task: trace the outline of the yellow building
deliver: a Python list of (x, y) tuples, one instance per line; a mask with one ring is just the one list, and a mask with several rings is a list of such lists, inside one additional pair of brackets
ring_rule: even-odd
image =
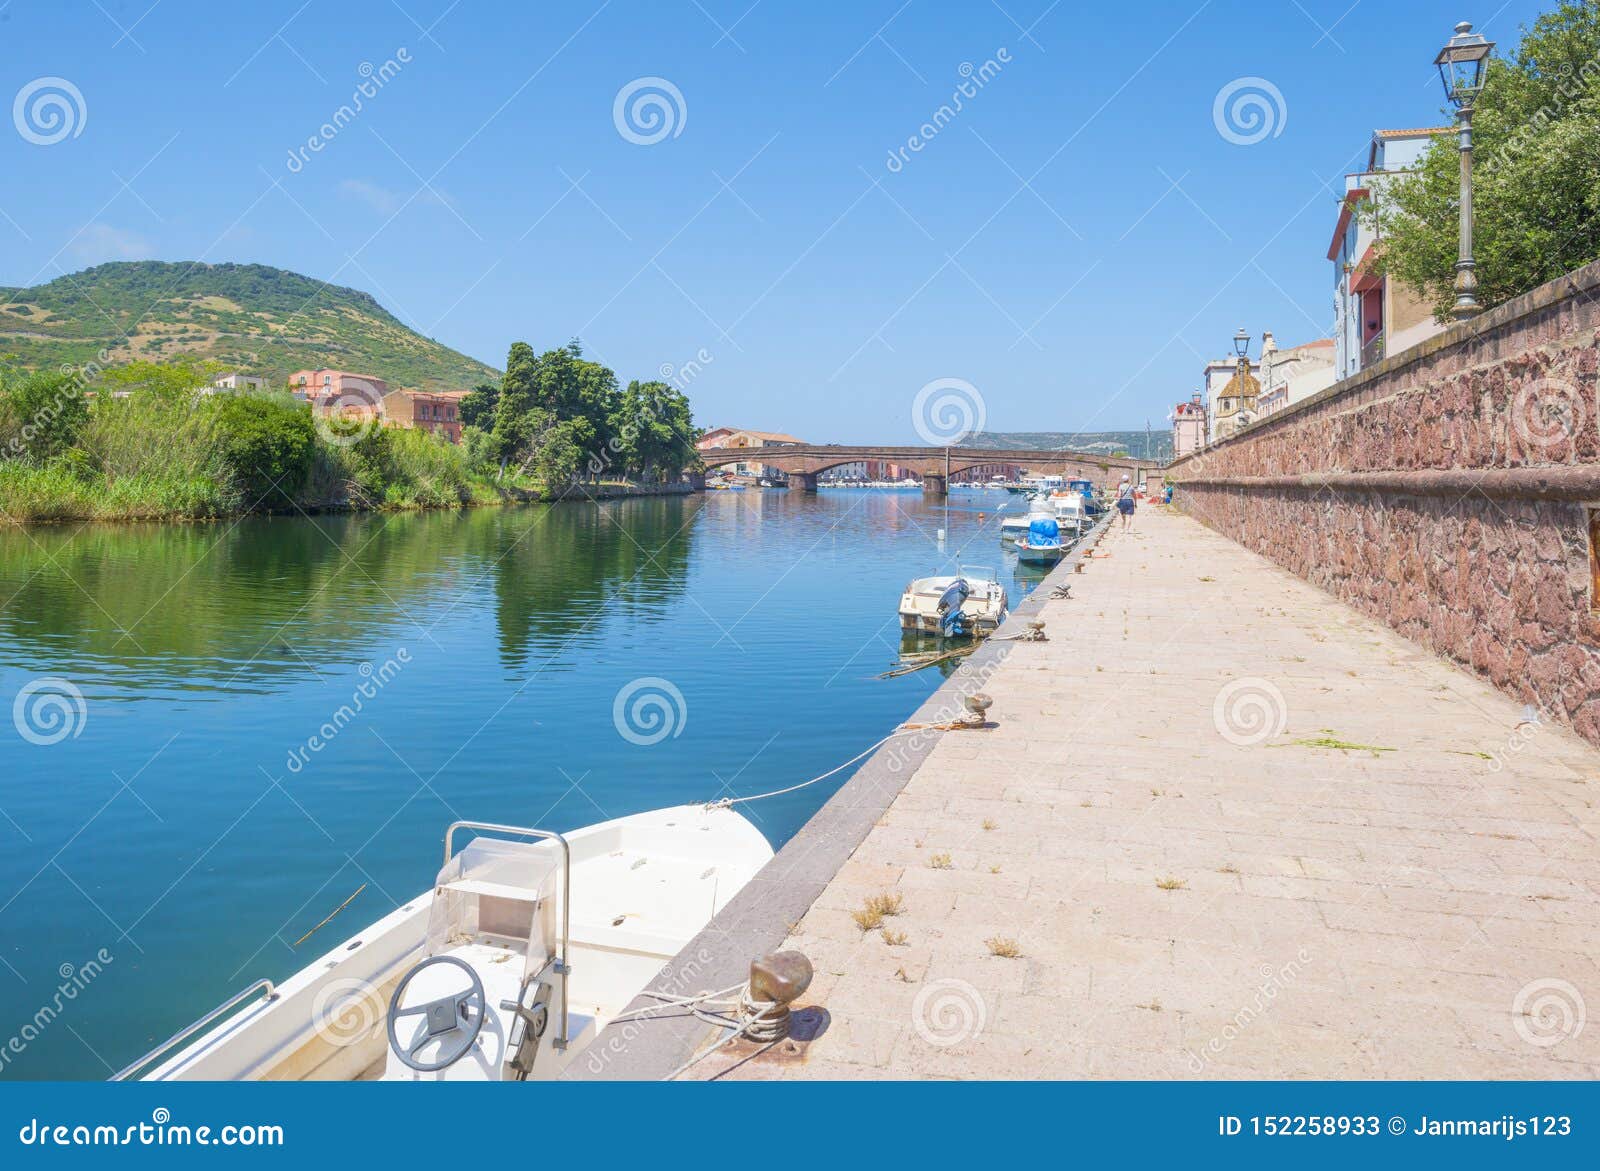
[(1258, 418), (1258, 404), (1261, 388), (1259, 380), (1249, 372), (1249, 366), (1241, 361), (1240, 368), (1228, 382), (1221, 388), (1216, 397), (1214, 436), (1217, 440), (1224, 439)]

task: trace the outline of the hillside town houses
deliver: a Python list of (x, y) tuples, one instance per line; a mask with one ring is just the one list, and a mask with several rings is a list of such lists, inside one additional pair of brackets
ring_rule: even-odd
[(1410, 348), (1443, 330), (1423, 300), (1375, 269), (1382, 245), (1380, 210), (1385, 189), (1399, 175), (1414, 169), (1435, 137), (1451, 132), (1446, 126), (1409, 129), (1379, 129), (1372, 134), (1364, 170), (1347, 175), (1326, 257), (1332, 264), (1334, 310), (1331, 335), (1282, 348), (1269, 330), (1261, 334), (1258, 358), (1248, 356), (1253, 338), (1242, 328), (1234, 337), (1234, 355), (1208, 361), (1201, 372), (1201, 390), (1175, 405), (1170, 415), (1175, 458), (1190, 453), (1303, 401), (1387, 357)]

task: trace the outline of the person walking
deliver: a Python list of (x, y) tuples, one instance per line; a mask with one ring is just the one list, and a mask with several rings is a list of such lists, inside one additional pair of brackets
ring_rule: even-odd
[(1116, 506), (1121, 515), (1122, 530), (1129, 529), (1136, 504), (1133, 487), (1128, 476), (1123, 474), (1116, 499)]

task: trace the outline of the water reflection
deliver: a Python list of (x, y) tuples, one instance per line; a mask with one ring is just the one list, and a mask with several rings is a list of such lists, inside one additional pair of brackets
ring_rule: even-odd
[(492, 597), (501, 658), (508, 665), (526, 664), (537, 646), (551, 652), (611, 619), (647, 624), (667, 620), (684, 586), (698, 498), (552, 508), (493, 508), (454, 513), (247, 519), (210, 525), (96, 525), (0, 531), (0, 662), (33, 672), (92, 669), (131, 688), (142, 684), (191, 692), (271, 690), (385, 640), (428, 638), (458, 610), (476, 608)]

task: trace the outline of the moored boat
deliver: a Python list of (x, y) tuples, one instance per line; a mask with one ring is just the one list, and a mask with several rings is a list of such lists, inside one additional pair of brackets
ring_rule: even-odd
[(948, 637), (967, 635), (982, 637), (992, 633), (1003, 621), (1008, 611), (1008, 596), (994, 569), (971, 567), (953, 575), (938, 575), (913, 580), (902, 595), (899, 610), (902, 630)]
[(1028, 531), (1015, 544), (1019, 560), (1027, 564), (1040, 565), (1052, 565), (1058, 563), (1065, 555), (1067, 547), (1062, 539), (1060, 525), (1054, 517), (1036, 517), (1031, 520)]
[[(118, 1081), (144, 1072), (144, 1080), (304, 1080), (513, 1081), (555, 1078), (774, 854), (754, 825), (731, 808), (690, 804), (616, 819), (563, 835), (537, 829), (470, 822), (454, 822), (444, 834), (444, 862), (431, 891), (416, 897), (277, 985), (261, 980), (116, 1075)], [(457, 853), (452, 840), (460, 830), (480, 831)]]

